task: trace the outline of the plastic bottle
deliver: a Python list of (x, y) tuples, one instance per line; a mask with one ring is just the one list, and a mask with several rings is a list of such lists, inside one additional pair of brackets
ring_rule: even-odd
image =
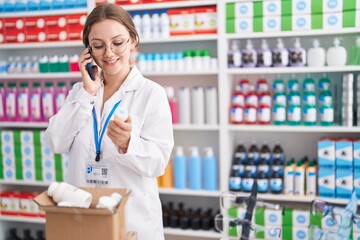
[(118, 193), (114, 192), (109, 196), (103, 196), (99, 197), (98, 203), (96, 206), (96, 208), (107, 208), (110, 212), (115, 213), (116, 209), (120, 202), (122, 198), (122, 196)]
[(172, 159), (170, 159), (165, 169), (165, 171), (162, 177), (162, 187), (167, 188), (173, 188), (173, 163)]
[(188, 49), (189, 50), (185, 50), (184, 55), (184, 62), (185, 70), (191, 71), (194, 70), (194, 64), (193, 55), (193, 51)]
[(287, 117), (289, 126), (290, 125), (300, 125), (301, 121), (301, 108), (300, 104), (290, 104), (288, 108)]
[(287, 162), (285, 167), (284, 170), (284, 194), (287, 195), (292, 195), (294, 194), (294, 190), (295, 172), (295, 164), (293, 159)]
[(283, 189), (283, 179), (279, 172), (280, 171), (276, 171), (272, 170), (272, 173), (270, 179), (270, 189), (271, 193), (275, 194), (279, 194), (282, 193)]
[(214, 125), (218, 123), (217, 119), (218, 113), (217, 102), (217, 91), (216, 87), (215, 87), (209, 86), (211, 87), (207, 87), (205, 91), (205, 115), (206, 113), (205, 121), (206, 119), (206, 124)]
[(326, 75), (324, 76), (323, 77), (319, 79), (319, 92), (321, 92), (325, 90), (330, 90), (331, 82), (329, 78)]
[(317, 182), (317, 169), (315, 160), (314, 160), (312, 161), (311, 161), (306, 169), (306, 195), (309, 196), (316, 196)]
[(297, 165), (295, 169), (295, 176), (294, 193), (296, 195), (303, 196), (305, 193), (305, 170), (303, 165), (301, 161), (297, 162)]
[(59, 59), (58, 55), (54, 54), (56, 55), (51, 56), (49, 60), (49, 69), (51, 73), (59, 72), (60, 68), (59, 70)]
[(244, 173), (244, 164), (248, 163), (247, 162), (247, 152), (245, 147), (242, 141), (240, 141), (237, 146), (235, 150), (232, 166), (232, 169), (239, 171), (240, 175)]
[(331, 91), (327, 90), (324, 90), (323, 92), (322, 90), (319, 96), (319, 102), (320, 106), (325, 105), (330, 106), (334, 105), (333, 104), (332, 94)]
[(288, 84), (287, 88), (288, 86), (287, 90), (288, 92), (295, 91), (300, 91), (300, 86), (299, 82), (295, 77), (295, 75), (293, 75), (292, 74), (291, 79), (288, 80)]
[(24, 232), (24, 236), (23, 240), (34, 240), (36, 239), (32, 237), (31, 234), (31, 230), (29, 229), (24, 229), (23, 232)]
[(204, 172), (203, 170), (204, 180), (204, 189), (210, 191), (214, 191), (218, 189), (218, 165), (217, 160), (214, 154), (212, 147), (205, 147), (204, 150), (205, 154), (203, 160)]
[(251, 171), (245, 171), (244, 175), (242, 179), (242, 182), (241, 187), (244, 192), (251, 192), (251, 191), (253, 187), (254, 181), (254, 177), (253, 179)]
[(76, 54), (75, 54), (71, 56), (70, 59), (70, 71), (73, 72), (78, 72), (79, 70), (78, 62), (79, 60), (79, 56)]
[[(33, 73), (38, 73), (39, 71), (39, 65), (38, 58), (37, 56), (33, 56), (31, 62), (31, 67), (30, 71)], [(77, 61), (76, 62), (77, 64)]]
[(259, 154), (260, 161), (263, 160), (263, 162), (268, 163), (266, 164), (270, 164), (271, 162), (271, 150), (267, 142), (265, 141), (264, 141), (262, 146), (260, 150), (260, 156)]
[(229, 190), (232, 191), (240, 191), (241, 189), (241, 185), (242, 181), (240, 172), (238, 170), (234, 169), (232, 169), (231, 172), (229, 182)]
[(298, 91), (290, 91), (288, 95), (287, 103), (290, 105), (293, 104), (297, 105), (301, 105), (301, 99), (300, 92)]
[(20, 237), (18, 237), (16, 228), (10, 228), (9, 230), (9, 234), (10, 236), (5, 240), (21, 240)]
[(303, 105), (307, 105), (307, 104), (316, 106), (317, 101), (316, 100), (316, 93), (311, 91), (306, 91), (305, 93), (304, 91), (303, 98)]
[(172, 87), (165, 87), (166, 91), (171, 112), (172, 116), (172, 122), (173, 124), (177, 124), (179, 122), (178, 117), (178, 102), (176, 98), (175, 97), (174, 88)]
[(6, 103), (6, 93), (4, 85), (4, 82), (0, 82), (0, 121), (5, 121), (6, 119), (6, 107), (5, 109)]
[(244, 122), (247, 124), (256, 124), (257, 120), (257, 108), (254, 106), (250, 105), (246, 105), (244, 109)]
[(249, 38), (247, 41), (246, 48), (241, 50), (242, 64), (243, 67), (256, 67), (257, 61), (257, 54), (255, 50), (253, 48), (252, 42)]
[(264, 125), (270, 124), (271, 120), (271, 109), (268, 105), (262, 104), (259, 105), (257, 112), (257, 119), (259, 124)]
[(189, 185), (190, 189), (194, 190), (198, 190), (202, 189), (202, 161), (197, 147), (190, 147), (189, 166)]
[(211, 57), (210, 50), (208, 49), (203, 49), (201, 52), (201, 60), (202, 64), (201, 62), (202, 69), (206, 70), (210, 70), (211, 68)]
[(160, 25), (161, 37), (166, 38), (170, 36), (170, 20), (166, 9), (164, 9), (161, 11), (160, 18)]
[(140, 13), (141, 12), (135, 11), (132, 17), (132, 20), (135, 26), (135, 28), (137, 31), (141, 39), (142, 37), (142, 19)]
[(66, 83), (61, 81), (57, 83), (57, 88), (55, 94), (55, 112), (58, 112), (63, 105), (64, 105), (66, 97), (68, 93), (66, 85)]
[(33, 121), (42, 121), (42, 116), (43, 116), (42, 112), (41, 95), (41, 86), (40, 82), (33, 82), (32, 85), (32, 87), (30, 91), (30, 120)]
[(144, 11), (141, 18), (142, 34), (142, 38), (146, 39), (150, 39), (152, 34), (151, 33), (151, 19), (150, 14), (148, 10)]
[(239, 89), (243, 94), (247, 94), (250, 90), (250, 84), (248, 79), (242, 79), (239, 81), (239, 85), (240, 89)]
[(36, 240), (45, 240), (44, 233), (42, 230), (37, 230), (36, 233), (36, 237), (37, 235)]
[(60, 56), (59, 61), (59, 71), (62, 72), (69, 72), (70, 68), (69, 59), (68, 55), (64, 54), (65, 55)]
[(280, 92), (282, 93), (285, 92), (285, 85), (283, 80), (281, 79), (275, 79), (273, 82), (272, 88), (275, 93)]
[(260, 67), (271, 67), (272, 65), (272, 52), (269, 50), (267, 42), (265, 39), (262, 39), (261, 49), (257, 51), (257, 66)]
[(161, 56), (162, 62), (162, 71), (169, 72), (170, 70), (170, 56), (167, 52), (163, 52)]
[(306, 104), (303, 108), (303, 119), (304, 125), (309, 126), (311, 126), (316, 125), (317, 121), (317, 113), (316, 106), (313, 104)]
[(16, 83), (14, 82), (8, 82), (8, 86), (6, 92), (6, 120), (9, 121), (17, 121), (18, 116), (17, 115), (17, 110), (18, 106), (17, 101), (17, 92)]
[(30, 100), (28, 84), (27, 82), (21, 82), (19, 88), (17, 92), (17, 101), (18, 107), (17, 105), (18, 117), (19, 121), (29, 121), (30, 117)]
[(245, 96), (245, 106), (252, 106), (256, 108), (257, 108), (259, 104), (258, 103), (258, 95), (256, 91), (255, 90), (254, 86), (251, 85), (249, 91)]
[(265, 193), (269, 191), (269, 180), (265, 173), (266, 172), (260, 171), (259, 171), (256, 178), (257, 179), (258, 191), (260, 193)]
[(304, 79), (303, 84), (303, 91), (306, 92), (315, 92), (316, 90), (315, 83), (314, 79), (309, 76), (308, 76)]
[(347, 54), (346, 49), (342, 46), (340, 46), (340, 40), (339, 38), (335, 38), (333, 42), (334, 46), (329, 48), (328, 48), (326, 56), (328, 66), (345, 66), (347, 61)]
[(310, 67), (323, 67), (325, 64), (325, 49), (320, 47), (320, 43), (318, 39), (314, 39), (312, 48), (310, 48), (308, 49), (307, 60), (307, 65)]
[(205, 122), (205, 113), (204, 94), (204, 90), (202, 87), (198, 86), (192, 88), (192, 92), (191, 96), (192, 102), (192, 115), (191, 113), (192, 119), (192, 123), (198, 125), (203, 125)]
[(276, 104), (281, 105), (285, 107), (287, 106), (287, 98), (285, 92), (275, 92), (273, 96), (273, 104), (276, 105)]
[(273, 66), (276, 67), (284, 67), (288, 66), (289, 62), (289, 53), (285, 48), (282, 39), (278, 39), (277, 42), (277, 48), (272, 50), (272, 58)]
[(181, 87), (178, 93), (179, 99), (179, 123), (184, 124), (190, 124), (191, 122), (191, 113), (190, 94), (190, 89), (187, 87)]
[(273, 107), (272, 114), (272, 118), (274, 126), (275, 125), (284, 125), (286, 122), (286, 107), (284, 105), (280, 104), (275, 104)]
[(186, 157), (183, 150), (183, 147), (179, 146), (178, 146), (176, 147), (175, 148), (175, 153), (173, 159), (173, 168), (174, 174), (173, 172), (174, 180), (174, 187), (177, 189), (186, 189), (187, 187), (187, 162)]
[(195, 49), (193, 52), (193, 62), (194, 70), (197, 71), (201, 71), (203, 67), (202, 62), (201, 51), (199, 49)]
[(294, 48), (290, 48), (289, 51), (289, 58), (290, 66), (292, 67), (305, 66), (306, 62), (306, 53), (305, 49), (301, 47), (300, 39), (298, 38), (297, 37), (294, 44)]
[(85, 208), (89, 208), (92, 200), (92, 196), (90, 193), (83, 190), (67, 183), (63, 182), (52, 182), (48, 188), (47, 193), (56, 203), (62, 202), (66, 202), (70, 204), (70, 206), (75, 207)]
[(51, 82), (46, 82), (45, 85), (45, 87), (42, 92), (41, 102), (42, 106), (43, 118), (44, 121), (48, 121), (50, 117), (51, 117), (54, 115), (55, 111), (54, 96), (54, 92), (53, 83)]
[(333, 109), (332, 105), (323, 105), (321, 106), (320, 107), (320, 111), (319, 109), (320, 115), (320, 125), (325, 126), (329, 126), (333, 125), (334, 121), (334, 107)]
[(155, 9), (152, 13), (151, 18), (151, 29), (152, 38), (154, 38), (156, 39), (160, 37), (160, 19), (159, 12), (156, 10)]
[(285, 155), (283, 149), (278, 141), (276, 141), (274, 147), (272, 151), (272, 162), (273, 162), (277, 159), (279, 159), (281, 164), (283, 164), (285, 161)]
[(237, 68), (241, 67), (242, 63), (242, 61), (240, 49), (240, 42), (236, 40), (233, 40), (231, 43), (230, 48), (228, 51), (228, 67), (231, 68)]

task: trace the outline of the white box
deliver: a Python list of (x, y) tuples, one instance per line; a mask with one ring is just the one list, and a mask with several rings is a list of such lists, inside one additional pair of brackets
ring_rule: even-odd
[(265, 209), (264, 212), (264, 225), (267, 227), (272, 226), (276, 226), (281, 227), (282, 225), (282, 211), (280, 210)]
[(326, 229), (334, 231), (334, 230), (337, 231), (339, 227), (340, 220), (340, 216), (339, 215), (335, 215), (334, 218), (329, 214), (330, 215), (324, 216), (321, 220), (321, 225), (323, 229)]
[(306, 31), (311, 29), (311, 18), (309, 14), (304, 14), (306, 15), (293, 15), (292, 18), (292, 30), (297, 31)]
[(11, 143), (3, 143), (2, 146), (2, 154), (8, 156), (15, 156), (15, 154), (14, 145)]
[(253, 16), (253, 3), (251, 2), (237, 2), (234, 4), (235, 8), (235, 15), (234, 13), (235, 18), (241, 18), (248, 17), (252, 18)]
[(21, 144), (33, 144), (34, 140), (33, 142), (33, 131), (22, 131), (21, 130), (20, 135)]
[(42, 156), (48, 157), (52, 156), (52, 158), (54, 154), (53, 152), (49, 147), (45, 146), (41, 146), (41, 152)]
[(5, 169), (5, 167), (10, 168), (15, 168), (15, 156), (13, 155), (3, 155), (2, 160), (3, 158), (3, 165)]
[(349, 139), (341, 139), (337, 141), (336, 142), (336, 168), (345, 169), (353, 169), (353, 141)]
[(332, 139), (322, 139), (318, 141), (318, 160), (319, 166), (320, 168), (335, 169), (336, 155), (335, 145), (335, 141)]
[(23, 169), (23, 180), (26, 181), (35, 181), (35, 173), (34, 169), (25, 169), (27, 168)]
[(266, 227), (265, 232), (265, 238), (263, 239), (270, 240), (280, 240), (282, 239), (281, 230), (281, 226), (276, 227), (268, 226), (264, 226)]
[(267, 1), (263, 1), (263, 16), (280, 16), (281, 14), (281, 1), (277, 0), (265, 0)]
[(279, 32), (281, 29), (281, 16), (264, 16), (263, 19), (263, 31), (266, 32)]
[(1, 138), (2, 144), (6, 143), (9, 144), (13, 144), (14, 142), (14, 138), (13, 131), (9, 131), (5, 130), (6, 131), (1, 131)]
[(324, 13), (323, 16), (323, 29), (328, 30), (338, 30), (342, 29), (343, 24), (342, 23), (342, 19), (343, 15), (342, 12), (338, 12), (334, 13)]
[(42, 175), (44, 183), (45, 182), (51, 182), (55, 181), (55, 171), (53, 170), (48, 169), (44, 170), (43, 168), (42, 174), (43, 173)]
[(3, 171), (4, 173), (4, 180), (15, 180), (16, 178), (15, 168), (10, 168), (4, 167)]
[(253, 19), (251, 18), (237, 18), (239, 19), (235, 19), (235, 33), (253, 32)]
[(323, 13), (327, 13), (338, 12), (342, 12), (343, 10), (343, 0), (323, 0)]
[(336, 194), (336, 198), (339, 198), (350, 199), (352, 194), (354, 181), (353, 175), (353, 171), (351, 170), (347, 170), (337, 169), (336, 172), (336, 191), (335, 189)]
[(42, 169), (45, 170), (49, 170), (49, 169), (54, 171), (55, 169), (55, 161), (53, 157), (46, 157), (42, 156)]
[(295, 15), (304, 14), (311, 14), (311, 0), (292, 0), (292, 12), (293, 18)]
[(33, 145), (27, 144), (22, 144), (21, 147), (21, 153), (23, 158), (26, 157), (30, 157), (34, 158), (35, 153), (33, 152), (35, 151)]
[(292, 221), (293, 227), (303, 227), (307, 228), (310, 224), (310, 211), (308, 210), (298, 210), (294, 209), (292, 213)]
[(292, 240), (302, 240), (309, 239), (309, 232), (308, 227), (293, 227), (292, 230)]
[(335, 170), (327, 169), (322, 169), (320, 168), (318, 172), (319, 176), (318, 177), (318, 187), (319, 195), (320, 197), (331, 198), (335, 198)]

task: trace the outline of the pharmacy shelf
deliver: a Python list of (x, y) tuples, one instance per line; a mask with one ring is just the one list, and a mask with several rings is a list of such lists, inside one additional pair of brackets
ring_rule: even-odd
[(45, 224), (45, 219), (43, 218), (30, 217), (18, 216), (10, 216), (0, 215), (0, 221), (6, 221), (17, 222), (30, 223)]
[(322, 133), (360, 133), (360, 127), (355, 127), (333, 126), (293, 126), (285, 125), (281, 126), (269, 125), (247, 125), (243, 124), (245, 125), (228, 125), (228, 130), (232, 131), (247, 132), (302, 132), (313, 133), (317, 132)]
[(317, 30), (301, 31), (275, 32), (277, 33), (272, 32), (250, 33), (242, 33), (226, 34), (226, 39), (230, 40), (237, 39), (246, 39), (267, 38), (278, 38), (293, 37), (318, 36), (322, 36), (320, 35), (326, 36), (335, 35), (354, 34), (358, 34), (360, 30), (359, 28), (343, 28), (345, 29), (335, 30)]
[(38, 181), (39, 182), (31, 181), (13, 180), (1, 180), (0, 183), (0, 185), (11, 185), (28, 186), (34, 186), (43, 187), (47, 187), (51, 184), (49, 183)]
[(59, 48), (78, 47), (83, 47), (83, 45), (82, 41), (78, 40), (74, 41), (56, 41), (52, 42), (34, 43), (15, 43), (11, 44), (7, 43), (3, 44), (0, 44), (0, 50), (6, 50), (25, 49), (38, 49), (40, 50), (46, 48)]
[(346, 72), (360, 72), (360, 66), (353, 66), (333, 67), (326, 66), (322, 67), (280, 67), (258, 68), (229, 68), (226, 70), (228, 74), (238, 75), (253, 74), (279, 74), (312, 73), (325, 73)]
[(48, 124), (47, 122), (0, 122), (0, 128), (13, 128), (30, 129), (35, 129), (33, 128), (39, 129), (43, 129), (47, 128)]
[(143, 72), (141, 73), (145, 76), (184, 76), (207, 76), (216, 75), (218, 74), (218, 70), (215, 70), (211, 69), (213, 70), (195, 71), (188, 71), (184, 70), (183, 72), (178, 72), (174, 71), (170, 72), (166, 71), (167, 72), (162, 71), (156, 72)]
[(27, 73), (19, 74), (0, 74), (0, 79), (13, 80), (26, 79), (28, 80), (33, 79), (37, 80), (38, 79), (60, 79), (58, 78), (64, 79), (81, 78), (81, 73), (79, 72), (65, 72), (63, 73), (31, 73), (25, 74)]
[(193, 196), (212, 197), (219, 197), (221, 193), (219, 192), (221, 191), (210, 191), (200, 190), (196, 190), (182, 189), (184, 190), (169, 188), (159, 188), (159, 193), (165, 195), (174, 195), (189, 196)]
[(185, 230), (173, 228), (164, 228), (164, 231), (165, 235), (172, 235), (188, 237), (194, 237), (212, 239), (219, 239), (221, 238), (221, 234), (214, 231), (208, 230), (210, 231), (198, 230)]
[(163, 43), (172, 42), (187, 42), (192, 41), (190, 42), (201, 41), (212, 41), (217, 40), (217, 34), (192, 34), (194, 35), (175, 36), (171, 36), (167, 38), (143, 39), (140, 40), (140, 44)]
[(173, 130), (178, 131), (218, 131), (220, 129), (219, 125), (194, 125), (188, 124), (190, 125), (180, 124), (174, 124), (173, 126)]
[(86, 8), (77, 8), (73, 9), (61, 9), (43, 10), (31, 11), (11, 12), (6, 13), (2, 12), (1, 18), (17, 17), (21, 16), (22, 17), (35, 17), (48, 16), (52, 16), (55, 14), (60, 15), (79, 14), (87, 14), (88, 9)]
[(143, 10), (160, 9), (166, 9), (184, 7), (195, 7), (199, 6), (216, 5), (218, 1), (214, 0), (196, 0), (194, 1), (178, 1), (170, 2), (158, 3), (140, 4), (126, 5), (122, 5), (123, 8), (128, 11), (139, 11)]

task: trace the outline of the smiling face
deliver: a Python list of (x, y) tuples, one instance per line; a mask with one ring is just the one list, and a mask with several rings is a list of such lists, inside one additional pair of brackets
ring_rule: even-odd
[(135, 45), (136, 45), (130, 35), (126, 27), (117, 21), (111, 19), (107, 19), (93, 24), (90, 31), (88, 39), (93, 53), (93, 57), (98, 66), (103, 70), (105, 74), (110, 75), (115, 75), (120, 73), (124, 73), (130, 71), (130, 62), (129, 64), (131, 50), (134, 49)]

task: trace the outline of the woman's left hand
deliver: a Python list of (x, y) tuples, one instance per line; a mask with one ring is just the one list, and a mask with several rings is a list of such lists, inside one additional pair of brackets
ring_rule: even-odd
[(110, 121), (108, 127), (107, 134), (108, 136), (117, 147), (124, 153), (128, 152), (127, 151), (130, 140), (132, 127), (131, 124), (131, 119), (129, 115), (126, 121), (119, 120), (115, 116), (114, 120)]

